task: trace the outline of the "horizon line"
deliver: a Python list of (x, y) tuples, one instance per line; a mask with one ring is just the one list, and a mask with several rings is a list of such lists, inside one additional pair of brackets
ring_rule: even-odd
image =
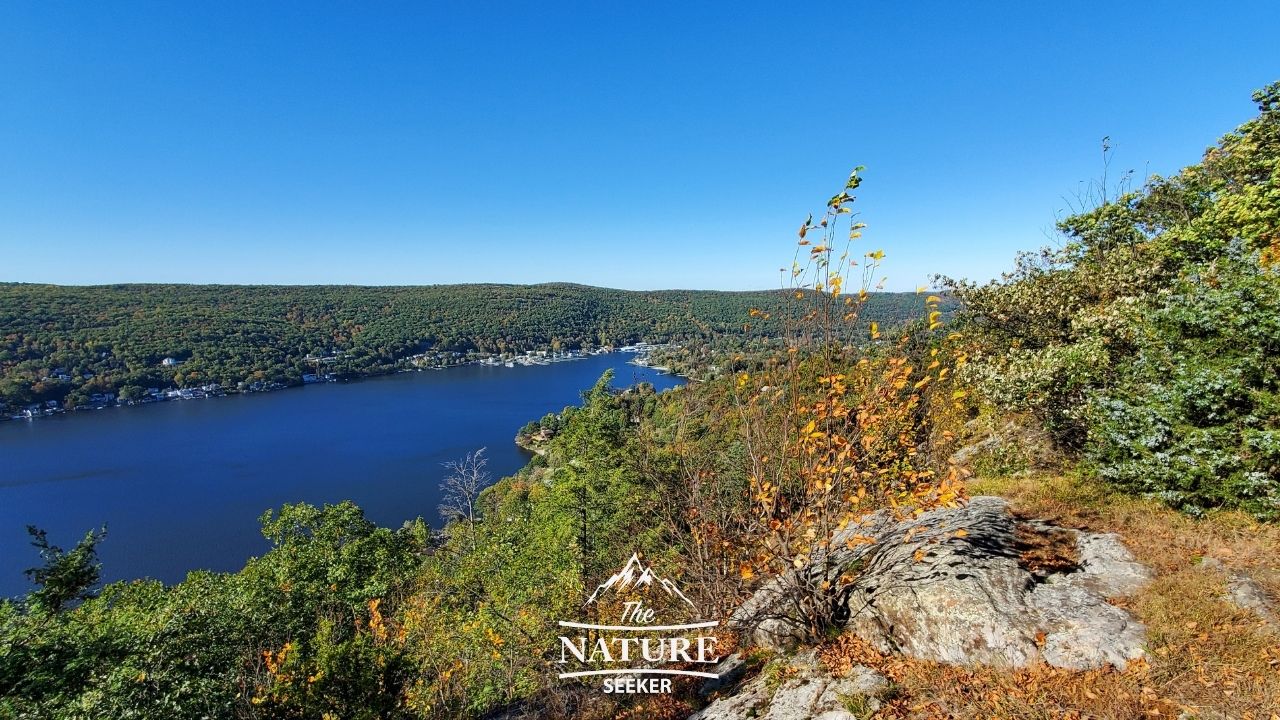
[[(555, 280), (524, 283), (502, 282), (476, 282), (397, 284), (335, 283), (256, 283), (161, 281), (136, 281), (77, 283), (68, 283), (16, 280), (0, 280), (0, 286), (33, 286), (63, 288), (107, 288), (123, 286), (170, 287), (298, 288), (364, 288), (368, 289), (405, 288), (471, 287), (484, 286), (509, 287), (569, 286), (634, 293), (667, 292), (693, 292), (733, 294), (738, 293), (759, 293), (794, 292), (795, 288), (763, 288), (734, 290), (690, 287), (664, 287), (644, 289), (621, 288), (563, 280)], [(918, 289), (896, 290), (868, 290), (868, 295), (887, 294), (918, 294), (922, 292), (939, 293), (940, 289), (927, 286), (923, 292)]]

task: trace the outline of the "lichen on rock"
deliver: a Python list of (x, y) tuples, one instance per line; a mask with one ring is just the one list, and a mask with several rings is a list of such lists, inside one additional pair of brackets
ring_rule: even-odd
[[(1107, 600), (1136, 592), (1153, 576), (1150, 570), (1136, 561), (1117, 536), (1077, 532), (1040, 523), (1020, 523), (1009, 510), (1007, 502), (997, 497), (976, 497), (964, 506), (934, 510), (911, 519), (895, 520), (886, 513), (876, 513), (833, 537), (829, 556), (814, 559), (857, 571), (857, 578), (840, 596), (845, 627), (883, 652), (948, 663), (1021, 667), (1040, 661), (1062, 668), (1087, 669), (1110, 665), (1121, 668), (1144, 655), (1145, 628), (1125, 610)], [(730, 623), (761, 646), (788, 649), (813, 640), (801, 619), (789, 610), (786, 577), (776, 578), (756, 592), (732, 617)], [(1034, 532), (1068, 533), (1076, 543), (1071, 561), (1045, 570), (1042, 563), (1033, 569), (1023, 556), (1018, 536), (1029, 528)], [(863, 544), (847, 543), (855, 534), (873, 539)]]

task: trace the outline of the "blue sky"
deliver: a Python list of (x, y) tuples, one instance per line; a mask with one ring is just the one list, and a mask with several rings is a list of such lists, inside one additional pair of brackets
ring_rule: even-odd
[(1115, 149), (1112, 172), (1167, 173), (1194, 161), (1216, 137), (1253, 115), (1249, 92), (1280, 77), (1280, 3), (775, 3), (99, 3), (0, 3), (0, 280), (67, 283), (172, 282), (395, 284), (571, 281), (623, 288), (757, 288), (777, 285), (777, 268), (790, 262), (795, 228), (839, 188), (853, 165), (867, 165), (860, 202), (868, 249), (884, 248), (890, 289), (912, 289), (935, 272), (986, 279), (1008, 268), (1016, 250), (1046, 244), (1056, 214), (1101, 167), (1099, 140), (1109, 134)]

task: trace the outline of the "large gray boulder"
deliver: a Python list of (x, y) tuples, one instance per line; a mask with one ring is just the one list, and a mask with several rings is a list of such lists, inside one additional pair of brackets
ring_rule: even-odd
[[(1060, 668), (1083, 669), (1111, 665), (1121, 668), (1144, 655), (1145, 629), (1129, 613), (1106, 600), (1139, 591), (1152, 572), (1137, 562), (1116, 536), (1078, 532), (1015, 520), (1003, 498), (979, 497), (960, 507), (935, 510), (913, 519), (896, 521), (884, 513), (875, 513), (833, 537), (829, 557), (817, 554), (810, 566), (795, 572), (811, 572), (823, 562), (858, 575), (858, 580), (831, 599), (846, 627), (880, 650), (933, 661), (1019, 667), (1041, 660)], [(796, 585), (795, 575), (785, 575), (766, 584), (732, 616), (730, 623), (760, 645), (787, 650), (810, 640), (786, 588)], [(1075, 547), (1069, 567), (1046, 569), (1027, 565), (1023, 544), (1038, 533), (1063, 533)], [(850, 545), (856, 535), (872, 541)]]

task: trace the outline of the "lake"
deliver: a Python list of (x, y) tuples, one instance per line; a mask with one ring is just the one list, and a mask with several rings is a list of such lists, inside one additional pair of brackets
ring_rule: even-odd
[(579, 403), (581, 393), (612, 367), (618, 387), (649, 381), (661, 390), (683, 383), (681, 379), (627, 363), (635, 355), (615, 353), (543, 366), (491, 367), (474, 365), (248, 395), (88, 411), (32, 421), (0, 421), (0, 597), (21, 594), (29, 587), (22, 571), (40, 562), (24, 528), (30, 523), (48, 530), (50, 542), (68, 549), (91, 528), (108, 525), (108, 537), (99, 546), (104, 581), (148, 577), (175, 583), (192, 569), (235, 570), (268, 547), (256, 520), (265, 510), (300, 501), (317, 504), (352, 499), (379, 525), (395, 527), (419, 515), (437, 526), (442, 464), (485, 446), (494, 480), (522, 468), (529, 456), (513, 444), (514, 433), (528, 421)]

